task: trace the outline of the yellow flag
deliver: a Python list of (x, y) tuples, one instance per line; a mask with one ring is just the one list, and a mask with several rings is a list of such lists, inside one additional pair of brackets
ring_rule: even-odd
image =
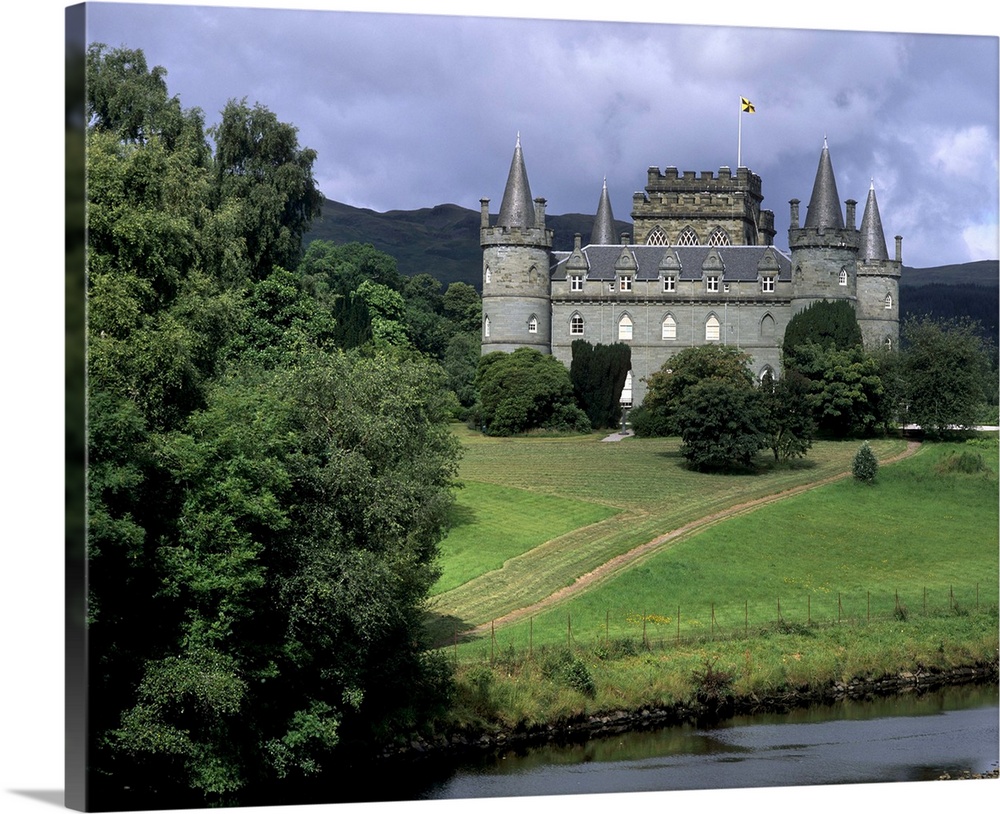
[(753, 113), (755, 112), (755, 108), (753, 104), (747, 99), (745, 97), (741, 97), (741, 112)]

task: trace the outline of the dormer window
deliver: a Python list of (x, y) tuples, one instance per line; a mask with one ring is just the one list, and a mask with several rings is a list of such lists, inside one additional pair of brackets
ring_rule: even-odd
[(629, 275), (619, 275), (618, 280), (619, 292), (628, 292), (632, 291), (632, 277)]
[(570, 276), (570, 290), (573, 292), (582, 292), (583, 289), (584, 279), (583, 275), (575, 274)]
[(773, 275), (766, 275), (761, 278), (761, 291), (765, 293), (771, 293), (775, 291), (775, 279)]
[(706, 292), (719, 292), (719, 275), (709, 275), (706, 279)]
[(668, 275), (663, 278), (663, 293), (672, 293), (676, 291), (676, 277), (672, 275)]

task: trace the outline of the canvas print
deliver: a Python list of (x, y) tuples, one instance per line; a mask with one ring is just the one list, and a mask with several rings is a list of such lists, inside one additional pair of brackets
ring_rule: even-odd
[(67, 8), (67, 178), (82, 196), (67, 208), (68, 365), (67, 468), (67, 806), (92, 811), (443, 801), (597, 805), (608, 794), (687, 793), (853, 785), (996, 788), (998, 765), (998, 38), (993, 36), (754, 26), (373, 11), (94, 2)]

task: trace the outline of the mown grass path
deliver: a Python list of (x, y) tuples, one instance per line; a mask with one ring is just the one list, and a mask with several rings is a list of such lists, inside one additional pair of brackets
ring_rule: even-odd
[[(435, 641), (453, 640), (454, 635), (476, 633), (517, 620), (577, 593), (708, 526), (778, 500), (847, 476), (857, 444), (818, 442), (806, 460), (780, 469), (764, 465), (762, 473), (750, 475), (708, 475), (691, 472), (684, 467), (677, 439), (632, 439), (616, 444), (602, 444), (597, 436), (586, 439), (488, 439), (469, 433), (461, 433), (466, 450), (461, 473), (466, 480), (599, 503), (619, 510), (616, 515), (557, 536), (437, 596), (431, 602), (431, 631)], [(881, 463), (889, 463), (915, 451), (917, 444), (886, 438), (872, 444)], [(519, 511), (516, 501), (509, 507), (512, 513)]]

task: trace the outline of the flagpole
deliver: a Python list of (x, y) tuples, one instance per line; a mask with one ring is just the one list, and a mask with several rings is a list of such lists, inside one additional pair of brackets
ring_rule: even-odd
[(743, 110), (742, 97), (740, 97), (738, 108), (739, 111), (738, 116), (738, 146), (737, 169), (741, 166), (741, 149), (742, 127), (742, 114)]

